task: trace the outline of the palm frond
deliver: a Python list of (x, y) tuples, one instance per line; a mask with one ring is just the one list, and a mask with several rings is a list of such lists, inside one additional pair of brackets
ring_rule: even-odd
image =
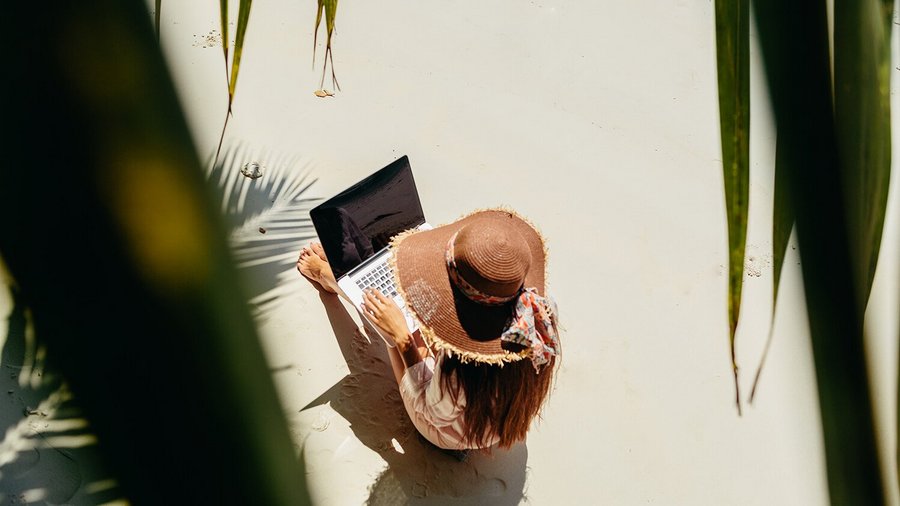
[(229, 81), (229, 111), (231, 110), (240, 68), (240, 64), (243, 50), (245, 34), (248, 24), (250, 12), (252, 5), (252, 0), (240, 0), (238, 14), (234, 52)]
[(323, 70), (319, 88), (324, 88), (324, 81), (329, 61), (331, 62), (331, 69), (332, 85), (338, 90), (340, 90), (340, 86), (337, 80), (334, 67), (332, 48), (332, 40), (335, 24), (338, 0), (318, 0), (317, 7), (317, 13), (314, 31), (314, 42), (313, 67), (315, 64), (315, 55), (318, 31), (324, 14), (326, 29), (326, 45), (325, 54), (323, 62)]
[[(34, 23), (12, 23), (3, 35), (31, 49), (25, 54), (12, 56), (11, 74), (22, 78), (0, 81), (4, 95), (17, 97), (5, 111), (18, 127), (5, 140), (21, 152), (9, 154), (11, 165), (21, 165), (26, 154), (41, 153), (41, 165), (70, 167), (49, 178), (40, 171), (24, 171), (15, 185), (0, 185), (0, 211), (21, 219), (0, 221), (0, 251), (34, 313), (36, 325), (65, 376), (98, 437), (104, 461), (112, 465), (129, 501), (150, 504), (182, 503), (309, 504), (303, 462), (298, 459), (239, 277), (231, 262), (223, 221), (213, 208), (189, 130), (149, 19), (145, 1), (101, 0), (51, 8), (32, 2), (10, 3), (10, 19), (41, 20), (46, 30), (34, 30)], [(92, 87), (88, 94), (78, 74), (65, 71), (57, 50), (69, 46), (111, 86)], [(67, 261), (90, 269), (48, 269), (60, 241), (78, 246), (66, 250)], [(35, 233), (46, 215), (58, 217), (60, 234)], [(57, 140), (53, 150), (41, 149), (47, 135)], [(30, 119), (54, 116), (57, 121), (42, 125)]]
[(228, 0), (220, 0), (220, 27), (222, 38), (222, 44), (224, 60), (224, 65), (226, 81), (226, 87), (230, 86), (229, 80), (230, 81), (228, 69), (228, 58), (229, 40), (230, 42), (228, 31)]
[(226, 82), (228, 93), (228, 105), (216, 153), (215, 160), (217, 160), (222, 146), (229, 119), (232, 114), (232, 110), (243, 49), (245, 35), (249, 20), (250, 11), (252, 6), (252, 0), (240, 0), (233, 56), (230, 73), (228, 65), (228, 0), (220, 0), (220, 18), (223, 40), (223, 51), (225, 64)]
[(730, 345), (737, 410), (741, 414), (741, 400), (738, 377), (738, 368), (735, 353), (735, 337), (740, 310), (749, 202), (749, 128), (750, 122), (749, 97), (749, 0), (715, 0), (719, 111), (729, 251), (729, 273), (728, 306), (730, 330)]
[(779, 293), (780, 282), (786, 251), (794, 223), (794, 212), (791, 206), (787, 184), (787, 178), (790, 168), (786, 166), (787, 162), (783, 150), (779, 149), (780, 141), (776, 139), (775, 177), (774, 186), (772, 245), (773, 251), (773, 297), (770, 326), (768, 335), (761, 359), (755, 375), (748, 402), (753, 403), (761, 375), (770, 349), (774, 334), (775, 317)]
[[(841, 129), (835, 124), (829, 56), (828, 18), (825, 3), (789, 4), (775, 0), (755, 0), (754, 6), (777, 131), (780, 139), (778, 148), (786, 158), (788, 188), (795, 215), (816, 376), (831, 504), (884, 504), (885, 500), (875, 436), (863, 338), (863, 317), (858, 300), (845, 201), (838, 136)], [(879, 0), (859, 0), (870, 6)]]
[(859, 315), (864, 315), (872, 287), (880, 249), (887, 205), (891, 165), (891, 113), (890, 109), (891, 37), (893, 22), (893, 2), (885, 0), (834, 0), (834, 104), (842, 180), (846, 205), (850, 256), (853, 266), (854, 282)]
[(891, 164), (890, 77), (891, 66), (890, 31), (892, 12), (890, 4), (876, 0), (834, 0), (834, 107), (850, 238), (851, 258), (854, 264), (857, 294), (860, 312), (864, 313), (874, 277), (881, 241), (887, 203)]

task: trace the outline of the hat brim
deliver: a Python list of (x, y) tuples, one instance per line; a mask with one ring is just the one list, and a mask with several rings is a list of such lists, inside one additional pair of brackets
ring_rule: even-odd
[(454, 286), (448, 275), (444, 253), (453, 234), (467, 224), (488, 214), (502, 218), (525, 239), (531, 251), (532, 262), (525, 278), (524, 287), (535, 287), (540, 295), (545, 296), (546, 253), (544, 240), (534, 226), (512, 211), (493, 209), (475, 212), (449, 224), (425, 231), (411, 231), (398, 235), (392, 242), (392, 258), (396, 285), (418, 322), (423, 335), (433, 349), (445, 350), (457, 355), (464, 361), (499, 363), (517, 361), (527, 356), (528, 349), (515, 349), (500, 340), (514, 310), (515, 300), (500, 306), (488, 306), (471, 301)]

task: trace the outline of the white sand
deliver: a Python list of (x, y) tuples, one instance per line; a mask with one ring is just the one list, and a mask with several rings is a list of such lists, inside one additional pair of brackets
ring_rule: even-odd
[[(796, 244), (792, 242), (785, 265), (773, 345), (756, 404), (737, 417), (729, 359), (726, 290), (727, 247), (718, 130), (712, 2), (675, 1), (647, 6), (622, 2), (417, 2), (411, 1), (341, 2), (333, 53), (343, 91), (331, 98), (315, 98), (321, 67), (310, 70), (315, 2), (277, 0), (254, 3), (228, 139), (301, 157), (294, 170), (309, 170), (317, 179), (307, 196), (328, 197), (404, 153), (410, 156), (427, 217), (433, 223), (447, 222), (471, 209), (502, 204), (516, 208), (537, 223), (549, 240), (551, 285), (565, 324), (563, 365), (545, 414), (523, 445), (461, 464), (419, 442), (405, 417), (381, 344), (367, 344), (342, 306), (320, 295), (294, 272), (290, 258), (260, 321), (266, 349), (296, 443), (301, 444), (316, 505), (364, 504), (496, 504), (827, 504), (823, 446)], [(738, 352), (742, 393), (748, 394), (768, 330), (771, 308), (772, 124), (755, 57), (750, 232)], [(221, 47), (206, 47), (204, 36), (218, 27), (218, 1), (164, 2), (162, 39), (197, 143), (204, 155), (214, 150), (226, 105)], [(900, 265), (900, 196), (894, 183), (881, 261), (870, 306), (870, 335), (874, 388), (890, 477), (896, 476), (893, 460)], [(900, 502), (890, 480), (893, 503)]]

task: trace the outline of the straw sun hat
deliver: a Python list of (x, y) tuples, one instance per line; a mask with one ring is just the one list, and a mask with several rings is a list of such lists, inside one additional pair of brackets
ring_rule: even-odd
[(531, 224), (513, 211), (493, 209), (474, 212), (450, 224), (425, 231), (407, 231), (392, 240), (392, 262), (399, 291), (411, 309), (425, 338), (433, 349), (446, 351), (464, 361), (498, 364), (531, 358), (537, 370), (559, 351), (555, 305), (545, 292), (546, 249), (542, 236)]

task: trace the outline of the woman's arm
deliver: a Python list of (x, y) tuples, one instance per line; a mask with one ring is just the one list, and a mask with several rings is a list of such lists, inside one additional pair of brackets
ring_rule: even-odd
[(393, 340), (403, 360), (405, 368), (409, 368), (423, 360), (422, 352), (418, 349), (415, 338), (409, 333), (405, 317), (400, 309), (393, 300), (388, 298), (377, 290), (369, 289), (363, 295), (362, 309), (375, 324)]
[(409, 368), (422, 361), (423, 357), (420, 349), (415, 344), (415, 342), (411, 335), (407, 334), (406, 344), (403, 345), (397, 344), (398, 350), (402, 356), (405, 367)]

